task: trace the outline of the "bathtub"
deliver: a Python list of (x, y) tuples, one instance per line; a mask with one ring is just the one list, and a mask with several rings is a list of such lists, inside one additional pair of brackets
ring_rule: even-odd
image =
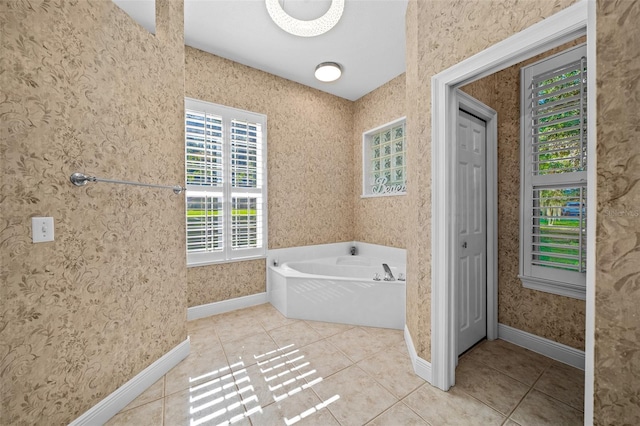
[[(404, 329), (406, 300), (405, 291), (405, 282), (396, 279), (405, 272), (405, 264), (395, 264), (390, 260), (360, 255), (338, 255), (304, 260), (298, 259), (280, 263), (274, 259), (267, 267), (269, 299), (272, 305), (288, 318), (397, 329)], [(384, 278), (382, 263), (387, 263), (391, 269), (396, 281), (373, 280), (375, 273)]]

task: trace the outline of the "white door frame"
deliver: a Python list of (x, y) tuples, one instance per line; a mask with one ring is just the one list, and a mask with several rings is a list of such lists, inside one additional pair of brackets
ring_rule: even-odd
[[(486, 301), (487, 339), (492, 340), (498, 338), (498, 303), (497, 280), (498, 276), (497, 251), (497, 231), (498, 215), (497, 192), (497, 112), (469, 95), (455, 88), (453, 106), (455, 110), (454, 118), (450, 123), (450, 134), (453, 138), (451, 143), (455, 145), (450, 147), (450, 152), (454, 162), (450, 176), (452, 188), (457, 188), (457, 175), (456, 170), (458, 166), (456, 133), (458, 110), (463, 110), (485, 121), (486, 125), (486, 144), (485, 148), (486, 156), (485, 162), (486, 180), (486, 285), (487, 297)], [(456, 196), (452, 200), (450, 216), (452, 220), (449, 239), (454, 242), (451, 246), (453, 251), (454, 261), (457, 266), (456, 244), (458, 230), (456, 204)], [(458, 346), (457, 334), (459, 329), (457, 315), (452, 315), (454, 331), (454, 352), (457, 362)], [(452, 306), (457, 307), (458, 296), (455, 285), (451, 288)], [(451, 283), (456, 283), (458, 278), (458, 267), (453, 267), (451, 271)]]
[[(596, 100), (595, 43), (595, 0), (583, 0), (432, 77), (432, 215), (431, 334), (431, 350), (432, 384), (443, 390), (448, 390), (455, 382), (455, 318), (456, 308), (453, 296), (452, 273), (455, 262), (453, 241), (451, 237), (455, 222), (451, 214), (455, 203), (456, 188), (454, 184), (455, 136), (451, 125), (457, 115), (455, 97), (455, 88), (499, 71), (583, 35), (588, 31), (588, 53), (591, 65), (588, 77), (588, 153), (590, 160), (588, 179), (590, 194), (595, 195), (596, 186), (595, 145), (596, 140), (595, 115)], [(589, 255), (587, 267), (587, 313), (585, 387), (585, 421), (593, 418), (593, 379), (595, 284), (595, 220), (590, 220), (588, 226), (588, 239)], [(596, 218), (596, 195), (588, 199), (587, 209), (589, 217)]]

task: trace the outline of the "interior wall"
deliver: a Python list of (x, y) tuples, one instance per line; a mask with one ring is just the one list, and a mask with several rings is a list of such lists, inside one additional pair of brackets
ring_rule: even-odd
[(581, 350), (585, 350), (585, 301), (524, 288), (519, 278), (520, 168), (520, 68), (584, 42), (586, 37), (576, 40), (464, 86), (461, 90), (490, 106), (498, 112), (498, 322)]
[[(0, 325), (1, 424), (67, 424), (186, 339), (186, 282), (184, 222), (184, 198), (169, 191), (98, 183), (79, 188), (69, 183), (70, 174), (77, 171), (102, 177), (175, 185), (183, 181), (183, 134), (184, 54), (182, 1), (157, 0), (157, 37), (147, 32), (110, 1), (51, 2), (34, 0), (29, 2), (4, 1), (0, 5), (1, 48), (0, 145), (1, 158), (0, 213), (1, 306)], [(52, 216), (55, 221), (55, 242), (31, 243), (31, 220), (35, 216)]]
[[(355, 209), (354, 216), (355, 240), (364, 242), (401, 248), (405, 248), (406, 221), (404, 217), (407, 211), (407, 196), (403, 195), (368, 198), (362, 198), (362, 134), (372, 129), (402, 117), (406, 115), (406, 93), (405, 74), (403, 73), (382, 86), (359, 99), (354, 103), (353, 148), (353, 159), (354, 179), (353, 192)], [(407, 137), (407, 147), (412, 143)]]
[[(187, 46), (185, 53), (185, 96), (267, 115), (268, 175), (268, 236), (270, 249), (350, 241), (354, 239), (353, 161), (353, 102), (296, 83)], [(265, 291), (265, 260), (258, 260), (188, 268), (188, 281), (189, 307), (258, 293)]]
[(640, 108), (640, 29), (640, 1), (612, 1), (598, 0), (596, 6), (597, 89), (597, 192), (595, 322), (595, 408), (594, 425), (640, 424), (640, 262), (640, 188), (637, 184), (640, 180), (640, 128), (638, 124), (638, 112)]
[(406, 74), (408, 136), (411, 142), (411, 151), (408, 161), (409, 190), (407, 195), (409, 208), (407, 228), (412, 230), (407, 235), (408, 263), (407, 268), (407, 325), (418, 355), (425, 360), (431, 360), (431, 210), (431, 78), (436, 74), (572, 4), (575, 0), (508, 2), (497, 0), (437, 0), (426, 2), (410, 0), (407, 11), (406, 24), (407, 69)]

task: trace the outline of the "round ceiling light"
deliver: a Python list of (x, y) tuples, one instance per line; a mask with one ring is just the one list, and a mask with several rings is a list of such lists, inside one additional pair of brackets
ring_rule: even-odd
[(332, 62), (326, 62), (319, 64), (316, 68), (315, 73), (315, 77), (319, 80), (323, 82), (332, 82), (340, 78), (342, 71), (341, 67), (339, 64)]
[(332, 0), (328, 11), (322, 16), (316, 19), (307, 21), (301, 20), (294, 18), (285, 12), (279, 0), (265, 0), (268, 13), (274, 22), (283, 30), (291, 34), (302, 37), (313, 37), (323, 34), (333, 28), (341, 18), (344, 10), (344, 0)]

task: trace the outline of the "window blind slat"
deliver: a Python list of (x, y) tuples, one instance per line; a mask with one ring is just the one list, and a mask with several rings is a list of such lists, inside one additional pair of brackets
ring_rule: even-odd
[(533, 84), (538, 85), (542, 82), (553, 79), (560, 76), (571, 73), (573, 71), (580, 70), (581, 66), (581, 60), (576, 60), (554, 69), (533, 76), (531, 80)]

